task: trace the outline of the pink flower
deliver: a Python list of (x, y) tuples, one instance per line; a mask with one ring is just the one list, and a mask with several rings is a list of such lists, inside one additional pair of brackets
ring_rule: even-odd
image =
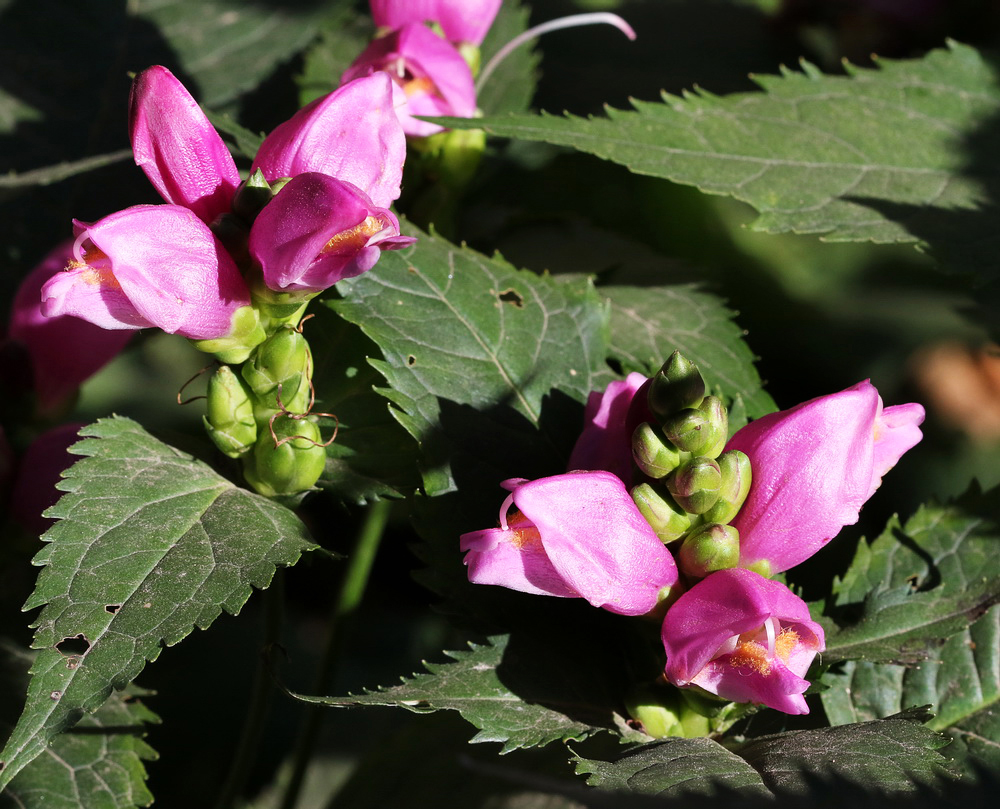
[(632, 434), (639, 423), (650, 418), (649, 413), (637, 413), (631, 418), (632, 404), (637, 392), (648, 380), (643, 374), (632, 372), (624, 380), (611, 382), (602, 394), (594, 390), (589, 395), (584, 414), (584, 428), (573, 449), (568, 466), (568, 470), (605, 470), (611, 472), (627, 483), (631, 482), (633, 469), (631, 442)]
[(727, 444), (727, 450), (739, 449), (750, 458), (753, 479), (748, 497), (732, 524), (740, 533), (740, 565), (771, 573), (787, 570), (815, 554), (846, 525), (856, 523), (862, 506), (876, 490), (884, 474), (920, 440), (924, 409), (918, 403), (885, 408), (871, 382), (865, 381), (836, 394), (816, 398), (785, 411), (763, 416), (737, 432)]
[(293, 177), (306, 172), (318, 172), (352, 184), (369, 196), (375, 206), (386, 209), (399, 195), (406, 150), (405, 137), (394, 111), (392, 82), (384, 74), (376, 74), (345, 83), (335, 91), (312, 102), (273, 130), (260, 147), (250, 170), (260, 169), (269, 182), (285, 177)]
[(190, 210), (174, 205), (139, 205), (120, 211), (90, 225), (75, 223), (77, 237), (73, 247), (73, 258), (66, 270), (55, 275), (42, 288), (42, 312), (45, 316), (74, 315), (106, 329), (137, 329), (152, 326), (196, 340), (223, 338), (233, 333), (237, 312), (250, 303), (248, 290), (235, 264), (206, 225)]
[(50, 429), (36, 438), (29, 446), (20, 461), (11, 494), (11, 515), (27, 530), (40, 535), (54, 522), (42, 515), (45, 510), (56, 503), (62, 493), (55, 487), (64, 473), (78, 458), (68, 452), (68, 448), (79, 440), (78, 432), (84, 423), (69, 423)]
[(376, 25), (383, 28), (398, 29), (409, 23), (435, 22), (439, 24), (445, 36), (450, 42), (480, 45), (499, 11), (501, 0), (370, 0), (371, 11)]
[(372, 42), (341, 77), (342, 82), (383, 72), (393, 79), (396, 110), (405, 134), (421, 137), (443, 131), (441, 126), (418, 120), (412, 116), (443, 116), (472, 117), (476, 111), (475, 88), (471, 70), (459, 52), (451, 45), (420, 23), (410, 23)]
[(370, 269), (377, 261), (382, 249), (398, 249), (414, 243), (416, 239), (399, 235), (398, 219), (387, 209), (375, 206), (367, 195), (355, 186), (320, 173), (305, 173), (292, 178), (259, 214), (251, 230), (249, 246), (252, 255), (261, 265), (265, 283), (271, 290), (319, 292), (344, 278), (356, 276)]
[[(511, 493), (501, 506), (500, 527), (462, 534), (461, 541), (470, 582), (498, 585), (526, 593), (584, 598), (591, 604), (619, 614), (641, 615), (655, 608), (662, 589), (675, 584), (678, 575), (674, 560), (638, 511), (621, 480), (606, 471), (568, 473), (531, 481), (516, 478), (502, 483)], [(518, 510), (508, 518), (511, 504)]]
[(129, 127), (135, 162), (144, 172), (166, 202), (189, 208), (209, 225), (219, 215), (228, 211), (240, 179), (235, 162), (222, 140), (191, 95), (169, 70), (161, 66), (153, 66), (139, 74), (134, 80), (130, 96)]
[(70, 315), (49, 318), (42, 314), (41, 291), (44, 284), (63, 269), (73, 257), (73, 242), (67, 241), (54, 248), (28, 275), (18, 289), (13, 302), (8, 332), (9, 338), (24, 345), (31, 360), (33, 386), (38, 407), (43, 411), (51, 412), (73, 395), (82, 382), (94, 374), (120, 352), (131, 336), (131, 332), (107, 331), (84, 320)]
[(803, 678), (816, 654), (826, 648), (823, 629), (810, 618), (808, 606), (782, 584), (744, 569), (726, 569), (711, 574), (682, 595), (669, 609), (662, 626), (662, 638), (667, 657), (665, 675), (670, 682), (679, 687), (696, 686), (730, 701), (761, 703), (789, 714), (807, 714), (808, 710), (803, 694), (810, 684)]

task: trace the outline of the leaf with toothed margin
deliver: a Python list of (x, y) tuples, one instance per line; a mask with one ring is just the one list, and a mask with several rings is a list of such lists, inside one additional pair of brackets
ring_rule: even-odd
[(180, 642), (195, 626), (206, 629), (223, 610), (237, 614), (254, 587), (267, 588), (277, 566), (293, 565), (304, 551), (314, 548), (303, 524), (291, 511), (263, 497), (239, 488), (203, 463), (155, 439), (129, 418), (104, 419), (80, 431), (85, 439), (70, 450), (85, 457), (68, 470), (60, 486), (67, 493), (46, 514), (58, 520), (43, 538), (47, 544), (34, 560), (44, 567), (25, 609), (44, 607), (35, 623), (34, 648), (38, 648), (23, 712), (1, 754), (0, 788), (42, 753), (54, 737), (103, 705), (113, 689), (123, 689), (162, 648)]

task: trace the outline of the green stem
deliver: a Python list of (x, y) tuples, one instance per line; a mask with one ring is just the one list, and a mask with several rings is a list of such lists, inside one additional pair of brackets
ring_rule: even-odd
[[(332, 680), (351, 619), (361, 602), (392, 506), (392, 501), (380, 500), (371, 505), (359, 532), (353, 552), (349, 559), (337, 600), (333, 607), (329, 621), (326, 646), (313, 687), (313, 693), (322, 694), (327, 690)], [(323, 706), (309, 705), (297, 740), (293, 756), (293, 770), (285, 790), (280, 809), (294, 809), (297, 803), (311, 755), (325, 715)]]
[(255, 671), (247, 715), (229, 773), (215, 804), (215, 809), (229, 809), (244, 789), (259, 748), (273, 693), (273, 686), (268, 659), (268, 651), (279, 642), (283, 615), (284, 583), (282, 572), (278, 569), (270, 587), (263, 592), (264, 618), (263, 645)]

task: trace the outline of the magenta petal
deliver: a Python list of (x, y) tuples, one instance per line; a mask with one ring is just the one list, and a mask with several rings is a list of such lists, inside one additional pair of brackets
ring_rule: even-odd
[(920, 404), (910, 403), (885, 408), (877, 419), (874, 432), (873, 476), (869, 494), (873, 493), (878, 487), (883, 476), (896, 465), (902, 455), (922, 440), (922, 433), (919, 427), (925, 417), (925, 410)]
[(546, 554), (567, 585), (593, 605), (626, 615), (645, 614), (656, 605), (660, 591), (676, 582), (677, 572), (673, 558), (641, 515), (620, 479), (608, 472), (597, 471), (564, 474), (524, 483), (513, 491), (513, 503), (537, 528)]
[(45, 285), (43, 311), (47, 314), (74, 314), (103, 326), (103, 320), (117, 320), (116, 328), (139, 328), (149, 325), (196, 340), (226, 337), (232, 332), (232, 318), (238, 308), (249, 304), (249, 293), (236, 265), (206, 225), (189, 209), (172, 205), (139, 205), (115, 213), (87, 227), (77, 238), (79, 267), (55, 277)]
[(310, 172), (319, 172), (353, 184), (369, 196), (377, 207), (387, 208), (399, 195), (406, 148), (405, 137), (393, 108), (392, 83), (386, 75), (378, 74), (345, 84), (336, 91), (312, 102), (274, 130), (264, 141), (253, 163), (252, 170), (261, 169), (269, 181)]
[[(826, 648), (823, 629), (811, 619), (807, 605), (782, 584), (741, 568), (714, 572), (681, 596), (669, 609), (663, 623), (662, 638), (667, 656), (665, 677), (676, 686), (697, 685), (726, 699), (762, 703), (789, 713), (807, 713), (802, 693), (809, 685), (803, 677), (816, 654)], [(770, 624), (772, 649), (768, 650), (766, 624)]]
[(499, 11), (501, 0), (370, 0), (371, 11), (377, 26), (396, 29), (413, 22), (435, 22), (439, 24), (446, 38), (452, 42), (464, 42), (480, 45)]
[(646, 377), (638, 373), (630, 373), (625, 380), (611, 382), (603, 393), (590, 392), (585, 410), (583, 430), (572, 451), (568, 466), (568, 470), (605, 470), (614, 474), (627, 483), (631, 481), (633, 465), (631, 446), (631, 435), (636, 425), (630, 424), (628, 417), (632, 402), (639, 388), (647, 382)]
[[(469, 66), (453, 46), (419, 23), (412, 23), (372, 42), (341, 77), (343, 82), (384, 71), (404, 90), (401, 94), (397, 91), (397, 112), (405, 133), (416, 136), (426, 136), (442, 130), (440, 126), (414, 119), (412, 115), (446, 115), (471, 118), (476, 112), (475, 86)], [(406, 102), (400, 107), (398, 101)]]
[(576, 597), (578, 593), (569, 587), (549, 560), (536, 532), (530, 533), (530, 529), (518, 530), (495, 528), (462, 534), (460, 548), (466, 552), (465, 563), (468, 568), (468, 578), (472, 583), (496, 585), (531, 594), (564, 597)]
[(871, 492), (875, 422), (880, 403), (876, 390), (867, 380), (839, 393), (814, 399), (785, 411), (764, 416), (738, 431), (727, 445), (727, 450), (739, 449), (749, 456), (754, 477), (748, 498), (733, 523), (741, 535), (741, 567), (745, 567), (760, 559), (769, 561), (772, 572), (783, 571), (809, 558), (842, 529), (858, 520), (859, 511)]
[(13, 302), (8, 335), (25, 345), (31, 359), (35, 394), (39, 407), (45, 410), (54, 407), (77, 389), (81, 383), (95, 373), (121, 351), (131, 336), (131, 331), (110, 331), (74, 316), (47, 317), (41, 313), (41, 287), (51, 278), (62, 271), (73, 257), (71, 241), (67, 241), (51, 251), (20, 285)]
[(203, 222), (210, 223), (220, 214), (228, 211), (240, 178), (233, 159), (221, 138), (184, 86), (164, 67), (154, 66), (139, 74), (133, 84), (130, 99), (130, 135), (136, 164), (141, 167), (165, 201), (191, 209)]
[(275, 291), (297, 290), (320, 291), (345, 278), (352, 277), (368, 270), (376, 263), (382, 249), (408, 246), (414, 239), (399, 236), (398, 221), (390, 211), (374, 206), (369, 198), (354, 186), (323, 174), (307, 173), (293, 178), (259, 214), (251, 230), (249, 244), (251, 254), (261, 264), (266, 285)]

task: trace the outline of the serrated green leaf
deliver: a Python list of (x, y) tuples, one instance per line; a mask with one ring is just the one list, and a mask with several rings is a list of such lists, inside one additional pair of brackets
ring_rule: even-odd
[(673, 797), (678, 794), (711, 796), (722, 790), (738, 790), (744, 798), (753, 795), (770, 795), (759, 774), (748, 763), (713, 740), (708, 738), (682, 739), (678, 738), (640, 748), (623, 756), (613, 763), (576, 757), (576, 769), (578, 774), (588, 775), (587, 781), (589, 785), (605, 789)]
[(493, 636), (488, 645), (469, 644), (469, 651), (447, 653), (455, 662), (440, 664), (424, 662), (428, 672), (417, 674), (399, 685), (364, 694), (341, 697), (304, 696), (292, 693), (293, 697), (311, 703), (333, 706), (375, 705), (400, 707), (419, 713), (453, 709), (480, 730), (471, 742), (497, 742), (503, 744), (502, 753), (525, 747), (541, 746), (556, 740), (583, 739), (595, 731), (594, 724), (570, 718), (569, 714), (598, 714), (601, 710), (588, 701), (575, 702), (579, 689), (572, 684), (572, 672), (565, 672), (566, 691), (559, 711), (538, 702), (527, 701), (504, 684), (506, 678), (499, 673), (508, 645), (507, 636)]
[(628, 287), (600, 287), (599, 292), (610, 300), (611, 312), (610, 355), (621, 363), (624, 370), (653, 374), (674, 350), (679, 350), (698, 365), (710, 387), (729, 402), (741, 398), (749, 416), (755, 418), (775, 410), (775, 405), (769, 394), (761, 389), (761, 382), (753, 363), (754, 358), (743, 338), (743, 333), (732, 320), (733, 315), (716, 296), (698, 290), (694, 285), (644, 288)]
[(917, 663), (929, 656), (946, 638), (966, 628), (1000, 600), (1000, 527), (997, 520), (995, 492), (984, 495), (970, 495), (948, 506), (924, 506), (902, 527), (896, 517), (870, 546), (862, 542), (847, 575), (836, 585), (833, 618), (844, 627), (828, 629), (826, 661), (858, 659), (874, 662)]
[(236, 614), (255, 587), (267, 587), (277, 565), (292, 565), (303, 552), (314, 547), (304, 526), (292, 512), (262, 497), (239, 488), (194, 458), (154, 439), (132, 420), (112, 417), (83, 429), (86, 440), (73, 446), (73, 452), (87, 456), (68, 471), (61, 486), (67, 492), (47, 514), (59, 520), (43, 537), (47, 544), (34, 561), (45, 566), (25, 609), (42, 606), (32, 646), (40, 650), (34, 664), (25, 709), (2, 753), (1, 787), (44, 750), (53, 737), (102, 705), (113, 689), (123, 689), (164, 646), (180, 642), (195, 626), (206, 629), (223, 610)]
[(421, 445), (425, 488), (430, 494), (454, 489), (453, 467), (467, 456), (479, 463), (495, 448), (500, 455), (489, 460), (502, 468), (505, 457), (516, 451), (507, 442), (532, 443), (535, 455), (558, 468), (565, 460), (566, 447), (554, 445), (551, 436), (538, 431), (555, 392), (577, 402), (585, 400), (604, 358), (605, 310), (590, 283), (579, 279), (570, 282), (515, 269), (498, 257), (490, 258), (409, 227), (404, 230), (420, 239), (413, 249), (385, 253), (374, 270), (337, 286), (344, 300), (330, 302), (331, 308), (356, 325), (379, 346), (385, 360), (371, 360), (390, 385), (383, 392), (395, 406), (394, 415)]
[(130, 686), (123, 691), (112, 695), (93, 715), (84, 717), (74, 729), (60, 735), (11, 782), (0, 796), (0, 807), (16, 807), (20, 809), (76, 809), (98, 807), (105, 809), (126, 809), (149, 806), (154, 798), (145, 785), (146, 773), (142, 762), (157, 759), (156, 753), (143, 739), (146, 724), (159, 723), (159, 718), (138, 699), (145, 693)]
[(305, 51), (302, 72), (295, 78), (299, 91), (299, 103), (303, 106), (339, 87), (341, 75), (367, 46), (375, 33), (375, 26), (369, 13), (362, 14), (351, 8), (345, 7), (339, 9), (322, 23), (314, 43)]
[[(607, 119), (524, 115), (478, 120), (474, 125), (498, 136), (563, 144), (627, 166), (633, 171), (695, 186), (708, 193), (729, 195), (751, 204), (760, 214), (753, 227), (770, 232), (820, 233), (831, 239), (929, 243), (961, 266), (995, 275), (996, 269), (985, 258), (996, 254), (995, 232), (973, 214), (994, 195), (997, 154), (977, 130), (997, 115), (1000, 100), (995, 71), (973, 48), (950, 42), (948, 49), (935, 50), (918, 60), (879, 60), (878, 69), (849, 68), (850, 76), (825, 76), (806, 62), (799, 71), (784, 70), (780, 76), (754, 76), (763, 91), (718, 97), (704, 91), (664, 97), (663, 103), (634, 102), (635, 111), (608, 110)], [(974, 243), (973, 235), (988, 239), (988, 244)], [(448, 126), (473, 126), (450, 119)]]
[[(318, 485), (344, 502), (364, 503), (378, 497), (407, 495), (417, 489), (420, 483), (418, 468), (419, 455), (416, 443), (390, 414), (385, 398), (374, 391), (374, 386), (382, 381), (381, 375), (368, 363), (368, 358), (380, 356), (378, 348), (355, 326), (338, 317), (327, 307), (316, 305), (302, 329), (309, 340), (315, 364), (313, 379), (317, 396), (314, 411), (331, 413), (336, 419), (337, 438), (327, 447), (328, 461)], [(323, 426), (324, 435), (333, 430), (333, 424)]]
[(885, 719), (833, 728), (781, 732), (725, 748), (711, 739), (674, 739), (636, 749), (611, 762), (577, 759), (577, 771), (590, 774), (589, 784), (622, 792), (661, 796), (675, 801), (688, 798), (682, 806), (725, 806), (736, 800), (755, 807), (773, 805), (765, 797), (777, 798), (784, 805), (792, 798), (794, 806), (825, 805), (831, 790), (841, 790), (841, 797), (857, 794), (879, 796), (922, 795), (935, 796), (954, 774), (938, 750), (948, 741), (921, 724), (930, 716), (924, 710), (913, 710)]
[(864, 787), (868, 791), (889, 794), (917, 793), (927, 790), (929, 785), (955, 774), (939, 751), (948, 740), (923, 725), (931, 716), (925, 710), (915, 709), (885, 719), (836, 727), (786, 732), (758, 738), (740, 745), (734, 751), (758, 771), (769, 789), (780, 794), (807, 794), (818, 776), (833, 776)]
[[(821, 694), (830, 722), (840, 723), (877, 718), (916, 704), (931, 704), (936, 714), (928, 725), (956, 739), (945, 753), (970, 771), (977, 765), (1000, 769), (1000, 609), (994, 606), (975, 622), (952, 633), (943, 633), (926, 646), (927, 658), (910, 666), (848, 661), (823, 677), (831, 687)], [(837, 604), (848, 605), (862, 596), (866, 589), (890, 588), (908, 585), (930, 589), (930, 594), (945, 586), (962, 589), (982, 576), (998, 577), (997, 546), (1000, 536), (995, 519), (995, 491), (982, 495), (972, 492), (948, 507), (924, 506), (901, 531), (895, 523), (870, 545), (861, 543), (851, 568), (837, 588)]]
[(203, 110), (210, 123), (223, 135), (228, 137), (233, 145), (232, 151), (236, 154), (251, 160), (255, 157), (264, 139), (263, 135), (252, 131), (240, 125), (228, 114), (215, 113), (209, 110)]

